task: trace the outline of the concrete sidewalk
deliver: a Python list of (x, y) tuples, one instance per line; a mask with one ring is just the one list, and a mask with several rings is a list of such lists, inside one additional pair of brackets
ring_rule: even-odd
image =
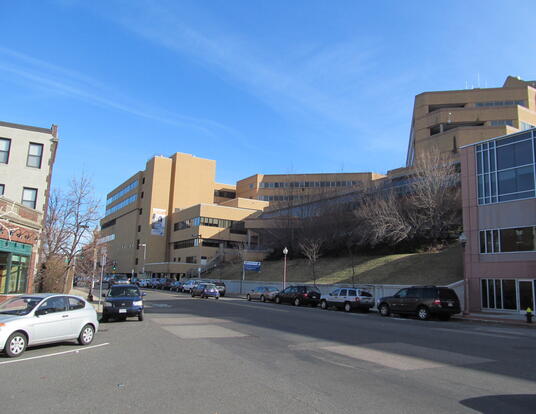
[(533, 317), (533, 323), (527, 323), (526, 320), (525, 312), (519, 313), (508, 313), (474, 312), (474, 313), (463, 315), (462, 314), (451, 317), (456, 320), (472, 322), (478, 322), (503, 324), (519, 326), (524, 326), (530, 328), (536, 328), (536, 317)]
[[(102, 313), (102, 307), (103, 301), (101, 298), (101, 303), (100, 308), (98, 303), (99, 301), (99, 290), (94, 288), (93, 293), (93, 301), (89, 301), (95, 308), (97, 312), (98, 313)], [(89, 290), (85, 288), (78, 287), (76, 288), (71, 289), (70, 294), (83, 297), (83, 298), (87, 300), (87, 298)]]

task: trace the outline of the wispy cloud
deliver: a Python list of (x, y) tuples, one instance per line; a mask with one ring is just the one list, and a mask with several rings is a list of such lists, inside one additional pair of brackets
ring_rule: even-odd
[(224, 78), (233, 82), (257, 96), (277, 110), (306, 113), (314, 117), (336, 122), (350, 128), (366, 128), (367, 120), (359, 116), (360, 100), (360, 87), (367, 94), (365, 76), (375, 68), (379, 45), (370, 39), (354, 39), (333, 45), (314, 44), (305, 50), (289, 46), (274, 55), (252, 44), (238, 34), (223, 30), (218, 31), (213, 27), (200, 29), (187, 24), (174, 4), (163, 2), (144, 2), (133, 5), (129, 2), (126, 6), (105, 15), (120, 24), (127, 30), (179, 54), (189, 56)]
[(233, 130), (223, 124), (207, 119), (197, 118), (171, 112), (161, 108), (150, 107), (122, 94), (105, 84), (82, 73), (53, 64), (4, 47), (0, 46), (0, 70), (16, 78), (24, 80), (26, 85), (30, 84), (56, 94), (60, 94), (104, 108), (120, 111), (143, 118), (183, 128), (191, 128), (213, 137), (219, 136), (223, 133), (229, 134), (236, 134)]

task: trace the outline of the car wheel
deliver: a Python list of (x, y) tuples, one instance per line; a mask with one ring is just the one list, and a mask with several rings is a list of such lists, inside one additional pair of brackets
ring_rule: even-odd
[(220, 298), (217, 296), (214, 298), (217, 300)]
[(95, 330), (93, 326), (90, 324), (86, 324), (82, 329), (78, 338), (78, 341), (80, 345), (88, 345), (93, 341), (94, 337)]
[(25, 334), (21, 332), (15, 332), (9, 336), (6, 342), (5, 347), (5, 353), (11, 358), (20, 356), (25, 350), (27, 346), (27, 338)]
[(247, 300), (247, 301), (251, 301), (251, 297), (250, 294), (247, 294), (247, 298), (246, 296)]
[(138, 314), (138, 319), (139, 321), (143, 321), (144, 319), (144, 315), (143, 311), (140, 311)]
[(349, 312), (353, 309), (352, 308), (349, 302), (346, 302), (344, 305), (344, 310), (345, 312)]
[(326, 301), (324, 300), (322, 300), (320, 305), (321, 309), (326, 310), (328, 309), (328, 306)]
[(264, 295), (261, 295), (260, 300), (262, 302), (266, 302), (266, 299)]
[(276, 296), (275, 300), (274, 300), (276, 304), (280, 304), (281, 302), (281, 300), (279, 296)]
[(384, 303), (380, 305), (379, 310), (380, 315), (385, 317), (390, 315), (390, 311), (389, 306), (385, 303)]
[(425, 320), (429, 319), (430, 315), (428, 308), (424, 307), (426, 306), (422, 306), (418, 308), (418, 312), (417, 315), (420, 320)]
[(301, 302), (299, 298), (295, 298), (293, 303), (295, 307), (296, 306), (300, 306)]
[(194, 294), (192, 291), (191, 296), (192, 298), (196, 296)]

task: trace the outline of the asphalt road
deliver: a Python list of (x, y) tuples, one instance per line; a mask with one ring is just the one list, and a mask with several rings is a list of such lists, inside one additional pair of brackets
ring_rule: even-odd
[(164, 292), (149, 292), (146, 298), (146, 320), (104, 323), (90, 348), (67, 343), (30, 349), (19, 359), (0, 358), (0, 406), (3, 413), (337, 413), (536, 413), (536, 329), (504, 327), (463, 322), (418, 321), (412, 319), (382, 318), (375, 314), (351, 313), (251, 302), (240, 299), (193, 299), (186, 295)]

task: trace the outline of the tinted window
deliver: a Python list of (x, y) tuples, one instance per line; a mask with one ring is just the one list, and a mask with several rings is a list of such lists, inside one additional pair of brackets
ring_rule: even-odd
[(402, 298), (407, 297), (408, 293), (408, 289), (403, 289), (399, 291), (395, 296)]
[(307, 291), (310, 292), (320, 293), (319, 289), (315, 287), (307, 287)]
[(108, 296), (113, 297), (136, 297), (141, 296), (140, 293), (139, 289), (137, 287), (119, 286), (115, 286), (113, 287), (112, 287), (108, 295)]
[(439, 296), (441, 299), (458, 300), (458, 298), (454, 290), (447, 288), (439, 288)]
[(69, 310), (73, 310), (82, 309), (85, 307), (85, 302), (84, 302), (81, 300), (73, 297), (69, 297), (68, 300), (69, 306)]
[(423, 290), (422, 297), (425, 299), (432, 299), (436, 297), (437, 296), (437, 292), (435, 288), (424, 288)]
[(347, 296), (347, 289), (341, 289), (339, 295), (340, 296)]
[(59, 297), (54, 297), (47, 300), (39, 307), (40, 312), (41, 311), (45, 311), (45, 313), (49, 313), (62, 312), (66, 310), (66, 304), (63, 296)]
[(422, 289), (416, 288), (410, 288), (409, 290), (408, 288), (407, 296), (405, 297), (410, 297), (414, 298), (422, 296), (421, 295), (421, 293)]
[(352, 289), (351, 289), (349, 290), (348, 291), (348, 296), (357, 296), (356, 293), (356, 291)]
[(332, 296), (338, 296), (338, 295), (340, 291), (340, 289), (337, 289), (332, 292), (331, 293)]
[(302, 286), (296, 288), (296, 292), (301, 293), (306, 293), (306, 288)]
[(367, 297), (372, 297), (372, 293), (371, 295), (370, 293), (365, 291), (361, 291), (360, 294), (360, 296)]

